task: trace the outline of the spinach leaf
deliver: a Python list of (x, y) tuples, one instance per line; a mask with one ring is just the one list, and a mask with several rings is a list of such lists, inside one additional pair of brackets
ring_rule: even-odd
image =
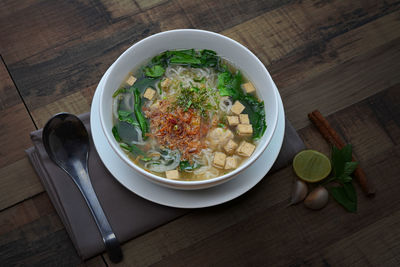
[(142, 136), (145, 140), (147, 138), (146, 133), (150, 132), (149, 131), (149, 127), (148, 122), (142, 112), (141, 107), (141, 98), (139, 90), (136, 88), (135, 87), (134, 94), (135, 99), (134, 110), (135, 114), (140, 126), (142, 132)]
[(253, 133), (252, 138), (254, 139), (258, 139), (262, 137), (267, 128), (267, 126), (265, 122), (265, 117), (264, 102), (262, 101), (260, 102), (255, 96), (248, 94), (241, 99), (240, 100), (241, 103), (245, 106), (245, 110), (242, 112), (248, 114), (250, 122), (253, 128)]
[(196, 55), (196, 53), (194, 49), (190, 49), (188, 50), (184, 50), (170, 51), (166, 53), (169, 55), (169, 63), (174, 64), (180, 64), (192, 66), (191, 65), (201, 64), (201, 60)]
[(180, 161), (179, 167), (181, 171), (189, 170), (193, 170), (198, 168), (202, 165), (200, 165), (195, 162), (192, 164), (190, 164), (190, 162), (186, 160), (184, 161)]
[(218, 83), (217, 87), (221, 96), (231, 96), (234, 101), (242, 98), (243, 96), (243, 92), (240, 86), (242, 82), (242, 76), (240, 72), (239, 71), (233, 76), (230, 72), (229, 70), (225, 70), (225, 71), (219, 74), (218, 77)]
[(264, 103), (259, 101), (256, 97), (250, 94), (244, 94), (244, 93), (241, 87), (242, 80), (242, 76), (239, 71), (234, 75), (231, 74), (230, 71), (225, 68), (226, 70), (218, 75), (218, 83), (217, 87), (221, 96), (231, 96), (233, 101), (239, 100), (245, 107), (244, 113), (248, 113), (250, 122), (253, 128), (253, 139), (258, 139), (262, 137), (267, 127), (265, 121), (265, 116)]
[(193, 49), (189, 49), (185, 50), (180, 50), (166, 51), (157, 56), (153, 58), (147, 68), (158, 65), (163, 68), (165, 68), (170, 64), (184, 65), (196, 68), (205, 67), (211, 67), (220, 70), (220, 59), (217, 55), (215, 51), (205, 49), (197, 51)]
[(139, 155), (146, 156), (146, 153), (136, 146), (135, 144), (129, 145), (125, 143), (120, 143), (120, 147), (127, 151), (132, 153), (133, 155), (137, 156)]
[(134, 126), (140, 126), (136, 119), (133, 116), (133, 112), (124, 110), (118, 110), (118, 118), (121, 122), (122, 121), (126, 122)]
[(210, 67), (215, 68), (218, 70), (220, 70), (220, 59), (215, 51), (205, 49), (200, 51), (200, 55), (201, 65), (204, 67)]
[(145, 71), (145, 75), (148, 77), (156, 78), (160, 77), (165, 73), (165, 69), (161, 66), (159, 65), (155, 65), (151, 67), (146, 67), (144, 71)]
[(139, 92), (143, 92), (145, 89), (149, 87), (154, 88), (154, 86), (159, 80), (159, 79), (143, 77), (137, 80), (134, 85), (129, 88), (129, 92), (134, 93), (136, 87), (139, 91)]

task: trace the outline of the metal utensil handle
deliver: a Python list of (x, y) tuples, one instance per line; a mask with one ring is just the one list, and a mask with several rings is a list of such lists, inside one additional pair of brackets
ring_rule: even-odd
[(83, 168), (76, 166), (79, 168), (73, 168), (77, 171), (72, 172), (71, 170), (68, 172), (77, 186), (81, 192), (93, 216), (97, 226), (101, 234), (106, 250), (108, 253), (111, 261), (116, 263), (122, 261), (122, 252), (118, 241), (106, 217), (97, 197), (90, 180), (87, 168)]

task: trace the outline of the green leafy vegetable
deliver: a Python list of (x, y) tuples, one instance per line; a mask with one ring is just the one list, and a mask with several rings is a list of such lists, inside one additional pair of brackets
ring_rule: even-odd
[(199, 165), (199, 164), (195, 162), (192, 164), (190, 164), (190, 162), (186, 160), (187, 161), (181, 161), (179, 165), (180, 170), (182, 171), (189, 170), (193, 170), (198, 168), (202, 165)]
[(235, 75), (232, 75), (229, 70), (225, 70), (225, 71), (219, 74), (218, 77), (218, 83), (217, 87), (221, 96), (231, 96), (234, 101), (243, 98), (243, 92), (240, 86), (242, 82), (242, 76), (241, 74), (238, 70)]
[(348, 182), (349, 183), (345, 183), (341, 186), (333, 187), (328, 187), (328, 191), (338, 203), (342, 205), (347, 211), (352, 212), (356, 212), (357, 210), (357, 197), (356, 192), (352, 183)]
[(265, 121), (265, 116), (264, 103), (259, 101), (256, 97), (250, 94), (245, 94), (241, 88), (242, 77), (239, 71), (234, 75), (231, 74), (230, 71), (225, 68), (226, 70), (218, 75), (218, 83), (217, 87), (221, 96), (231, 96), (233, 101), (239, 100), (245, 107), (244, 113), (248, 113), (250, 122), (252, 124), (253, 130), (253, 139), (258, 139), (262, 137), (267, 127)]
[(117, 142), (120, 142), (121, 141), (121, 137), (119, 135), (117, 128), (114, 126), (112, 129), (112, 131), (113, 135)]
[(206, 80), (205, 77), (200, 78), (202, 79), (198, 79), (194, 78), (193, 81), (201, 83), (205, 83)]
[(129, 152), (130, 152), (136, 156), (140, 155), (144, 156), (147, 154), (135, 145), (136, 144), (129, 145), (125, 143), (120, 143), (120, 147)]
[(339, 150), (335, 145), (332, 150), (333, 177), (326, 182), (336, 182), (341, 185), (332, 187), (328, 187), (328, 190), (335, 200), (350, 212), (357, 212), (357, 196), (356, 192), (352, 183), (352, 178), (350, 175), (354, 172), (358, 165), (358, 162), (352, 162), (352, 146), (349, 144)]
[(149, 87), (154, 88), (154, 85), (160, 80), (157, 78), (151, 78), (146, 77), (138, 79), (133, 86), (129, 88), (129, 92), (134, 93), (136, 87), (140, 92), (146, 91), (144, 90)]
[(153, 65), (155, 66), (145, 68), (145, 75), (149, 77), (156, 78), (160, 77), (165, 73), (165, 69), (162, 66), (158, 65)]
[(135, 87), (134, 95), (135, 99), (134, 110), (136, 118), (138, 121), (142, 132), (142, 136), (144, 139), (147, 138), (146, 133), (150, 132), (149, 131), (149, 127), (148, 122), (142, 112), (141, 107), (141, 98), (139, 90), (136, 88)]
[(134, 126), (140, 126), (138, 122), (133, 116), (133, 112), (124, 110), (118, 110), (118, 118), (121, 122), (122, 121), (126, 122)]
[(265, 114), (264, 103), (262, 100), (261, 102), (255, 97), (253, 95), (247, 94), (239, 101), (245, 106), (245, 110), (242, 112), (248, 114), (250, 122), (253, 128), (253, 133), (252, 137), (253, 139), (257, 139), (261, 138), (266, 130), (267, 126), (265, 122)]
[(144, 157), (139, 160), (146, 162), (147, 162), (153, 159), (151, 158), (153, 157)]
[(185, 50), (166, 51), (157, 56), (152, 59), (150, 63), (147, 67), (151, 67), (157, 65), (164, 68), (171, 64), (183, 65), (192, 67), (196, 68), (205, 67), (209, 67), (214, 68), (218, 70), (220, 69), (220, 60), (215, 51), (205, 49), (197, 51), (193, 49), (188, 49)]
[(122, 93), (126, 93), (127, 92), (126, 88), (120, 88), (116, 90), (112, 96), (114, 98), (120, 94)]

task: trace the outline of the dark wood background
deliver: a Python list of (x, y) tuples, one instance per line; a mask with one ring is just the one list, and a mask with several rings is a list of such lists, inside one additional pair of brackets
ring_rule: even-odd
[(355, 214), (348, 213), (331, 199), (326, 208), (317, 212), (308, 210), (302, 204), (287, 208), (291, 185), (294, 175), (290, 166), (266, 178), (248, 193), (226, 204), (210, 208), (192, 211), (187, 215), (132, 240), (123, 246), (125, 259), (121, 266), (208, 266), (400, 266), (400, 1), (279, 0), (261, 1), (239, 0), (234, 1), (190, 0), (87, 0), (65, 1), (1, 0), (0, 7), (0, 266), (23, 265), (77, 265), (100, 266), (113, 265), (104, 254), (82, 263), (24, 152), (30, 145), (29, 132), (42, 127), (52, 114), (63, 111), (77, 114), (89, 111), (94, 91), (103, 73), (122, 52), (135, 42), (157, 32), (179, 28), (196, 28), (219, 32), (244, 44), (258, 56), (270, 72), (280, 91), (287, 116), (309, 147), (329, 154), (329, 147), (307, 119), (307, 112), (319, 109), (346, 141), (353, 144), (355, 153), (377, 193), (374, 199), (367, 199), (357, 186), (359, 211)]

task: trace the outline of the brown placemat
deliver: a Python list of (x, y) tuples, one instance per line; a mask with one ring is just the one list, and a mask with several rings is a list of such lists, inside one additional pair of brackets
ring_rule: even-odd
[[(123, 187), (109, 172), (101, 161), (91, 140), (89, 159), (89, 172), (94, 189), (115, 234), (120, 242), (124, 242), (170, 221), (187, 213), (188, 209), (171, 208), (151, 202), (140, 197)], [(78, 253), (84, 260), (104, 251), (104, 246), (99, 232), (88, 208), (80, 192), (71, 179), (56, 165), (49, 159), (42, 142), (42, 129), (30, 133), (34, 145), (26, 151), (34, 168), (38, 174), (56, 210), (65, 226)], [(304, 144), (288, 120), (286, 120), (285, 136), (281, 151), (271, 171), (275, 171), (289, 164), (296, 153), (304, 148)], [(79, 116), (90, 134), (90, 114), (86, 113)]]

